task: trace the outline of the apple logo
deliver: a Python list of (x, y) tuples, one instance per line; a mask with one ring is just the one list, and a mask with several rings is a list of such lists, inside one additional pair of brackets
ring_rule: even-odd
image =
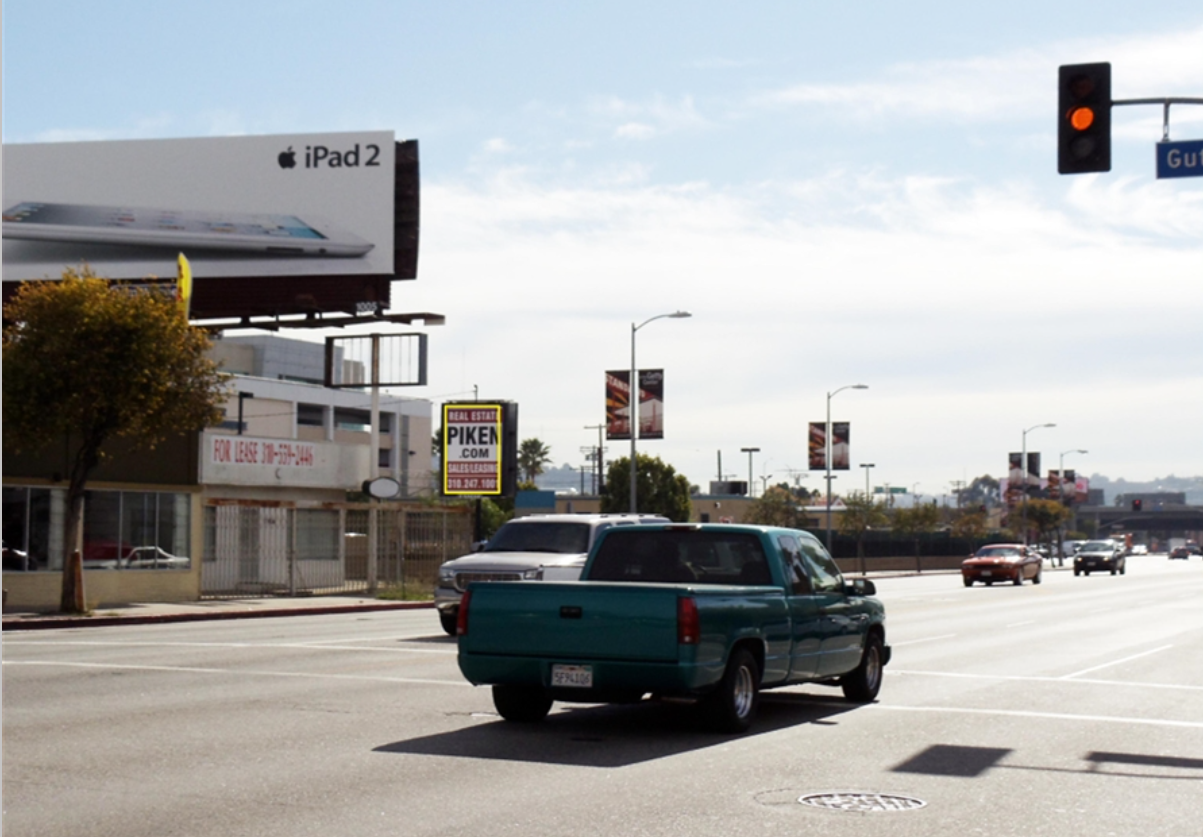
[(286, 169), (294, 168), (296, 164), (296, 154), (290, 145), (287, 151), (281, 152), (278, 156), (278, 163), (281, 168)]

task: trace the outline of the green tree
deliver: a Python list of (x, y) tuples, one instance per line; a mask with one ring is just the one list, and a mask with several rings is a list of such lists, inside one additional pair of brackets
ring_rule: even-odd
[(951, 533), (957, 537), (979, 539), (985, 536), (988, 530), (988, 520), (986, 512), (979, 508), (975, 507), (970, 509), (962, 509), (954, 515), (951, 524)]
[(984, 505), (996, 506), (1001, 502), (1000, 481), (988, 475), (983, 475), (974, 479), (969, 485), (958, 492), (958, 502), (962, 507)]
[(518, 465), (519, 471), (525, 481), (533, 484), (536, 477), (544, 472), (545, 466), (551, 463), (550, 450), (543, 442), (536, 438), (529, 438), (521, 442), (518, 454)]
[(887, 526), (890, 521), (884, 502), (878, 502), (860, 492), (844, 498), (845, 509), (839, 516), (838, 532), (855, 537), (857, 541), (857, 554), (861, 564), (861, 573), (865, 571), (864, 560), (864, 536), (871, 528), (881, 528)]
[[(638, 470), (637, 481), (638, 512), (660, 514), (675, 522), (689, 521), (692, 511), (689, 480), (683, 475), (677, 474), (672, 466), (657, 458), (637, 453)], [(601, 497), (601, 511), (608, 513), (621, 513), (630, 511), (630, 483), (629, 456), (610, 463)]]
[(893, 512), (891, 524), (894, 531), (900, 535), (913, 537), (917, 572), (920, 568), (920, 535), (935, 531), (940, 522), (940, 515), (939, 510), (935, 502), (924, 504), (918, 504), (909, 508), (899, 508)]
[(792, 492), (787, 485), (770, 486), (762, 496), (751, 503), (743, 519), (749, 523), (800, 529), (806, 528), (807, 516), (803, 507), (803, 501)]
[(212, 342), (203, 330), (191, 327), (175, 301), (165, 294), (115, 285), (86, 271), (67, 270), (60, 281), (24, 282), (4, 310), (3, 351), (3, 442), (12, 451), (39, 451), (50, 445), (64, 445), (70, 460), (65, 527), (61, 610), (78, 613), (86, 611), (81, 555), (75, 548), (81, 526), (82, 502), (87, 479), (104, 455), (103, 447), (110, 439), (124, 438), (150, 450), (170, 435), (200, 430), (221, 420), (220, 404), (227, 398), (226, 378), (205, 354)]
[(1051, 543), (1053, 534), (1059, 531), (1062, 526), (1072, 517), (1072, 510), (1057, 501), (1038, 499), (1028, 500), (1026, 507), (1026, 519), (1028, 526), (1037, 529), (1039, 542)]

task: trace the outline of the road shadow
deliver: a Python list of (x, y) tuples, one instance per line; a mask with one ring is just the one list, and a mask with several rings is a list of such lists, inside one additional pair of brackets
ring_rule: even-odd
[[(497, 720), (454, 731), (376, 746), (373, 752), (444, 756), (607, 768), (623, 767), (723, 744), (737, 737), (704, 730), (696, 707), (648, 700), (635, 704), (613, 705), (586, 705), (556, 704), (556, 710), (545, 721), (533, 724), (520, 724)], [(752, 731), (739, 738), (754, 737), (805, 724), (835, 724), (839, 716), (858, 707), (839, 697), (814, 694), (764, 692)]]

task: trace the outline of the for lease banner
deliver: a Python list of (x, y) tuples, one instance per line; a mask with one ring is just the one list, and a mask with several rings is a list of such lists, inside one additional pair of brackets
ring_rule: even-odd
[(499, 404), (444, 404), (442, 458), (443, 464), (443, 493), (449, 495), (498, 495), (502, 493), (502, 433), (503, 407)]

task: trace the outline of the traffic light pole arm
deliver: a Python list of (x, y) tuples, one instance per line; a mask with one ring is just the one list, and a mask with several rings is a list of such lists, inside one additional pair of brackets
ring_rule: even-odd
[(1162, 141), (1169, 141), (1169, 113), (1171, 104), (1194, 104), (1203, 105), (1203, 98), (1193, 97), (1164, 97), (1160, 98), (1148, 98), (1115, 100), (1111, 101), (1111, 106), (1159, 104), (1163, 105), (1163, 134)]

